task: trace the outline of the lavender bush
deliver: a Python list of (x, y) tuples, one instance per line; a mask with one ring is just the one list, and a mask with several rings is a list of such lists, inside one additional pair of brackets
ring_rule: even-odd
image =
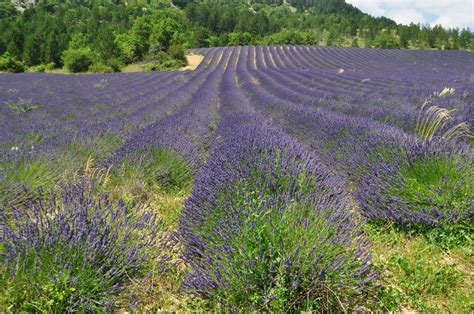
[(229, 117), (220, 133), (223, 139), (210, 155), (208, 163), (197, 176), (196, 185), (181, 218), (181, 237), (186, 246), (184, 257), (192, 268), (183, 284), (184, 288), (212, 299), (215, 303), (241, 310), (268, 310), (273, 311), (311, 309), (322, 311), (352, 306), (377, 276), (372, 270), (367, 244), (357, 222), (357, 218), (350, 213), (346, 199), (340, 190), (338, 182), (329, 176), (326, 170), (315, 162), (314, 157), (286, 135), (269, 126), (260, 126), (263, 122), (255, 117), (234, 115)]
[(420, 226), (433, 227), (467, 221), (472, 221), (474, 205), (474, 155), (470, 147), (438, 141), (424, 142), (414, 141), (400, 158), (389, 163), (381, 163), (374, 165), (373, 170), (362, 179), (357, 197), (363, 208), (364, 214), (370, 218), (377, 220), (392, 221), (406, 227)]
[(160, 253), (166, 248), (167, 240), (164, 236), (162, 223), (153, 212), (139, 205), (127, 206), (121, 201), (117, 202), (110, 201), (107, 195), (93, 196), (89, 188), (79, 185), (74, 185), (61, 193), (53, 195), (49, 202), (32, 202), (26, 210), (15, 208), (2, 208), (1, 214), (2, 262), (1, 279), (4, 290), (2, 301), (4, 307), (16, 311), (74, 312), (79, 311), (102, 311), (113, 308), (114, 302), (113, 296), (120, 292), (129, 278), (145, 276), (148, 263), (153, 259), (164, 266), (167, 258)]

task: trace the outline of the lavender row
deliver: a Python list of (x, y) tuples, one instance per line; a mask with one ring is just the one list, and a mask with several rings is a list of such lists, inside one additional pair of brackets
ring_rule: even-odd
[[(320, 159), (332, 169), (333, 173), (346, 178), (347, 188), (353, 190), (357, 195), (364, 213), (372, 219), (391, 220), (406, 226), (421, 224), (431, 226), (462, 220), (472, 215), (472, 199), (468, 197), (458, 201), (454, 195), (468, 195), (473, 173), (469, 171), (472, 160), (468, 158), (472, 151), (453, 147), (440, 151), (440, 145), (428, 145), (414, 136), (408, 135), (398, 128), (369, 118), (342, 114), (310, 105), (303, 105), (291, 101), (291, 97), (284, 99), (274, 97), (278, 92), (276, 88), (269, 93), (258, 84), (252, 84), (253, 77), (251, 73), (258, 75), (262, 84), (264, 79), (271, 79), (260, 72), (251, 69), (259, 62), (257, 57), (254, 62), (247, 62), (247, 67), (240, 67), (238, 74), (241, 85), (254, 104), (257, 111), (275, 119), (284, 129), (304, 143), (314, 148)], [(417, 203), (414, 196), (409, 199), (400, 198), (394, 191), (403, 187), (410, 189), (406, 179), (397, 173), (401, 169), (411, 169), (412, 164), (420, 163), (421, 161), (439, 160), (443, 163), (452, 160), (458, 160), (459, 165), (449, 167), (459, 170), (460, 176), (452, 182), (453, 195), (449, 195), (443, 200), (430, 198), (435, 191), (419, 196)], [(248, 59), (253, 59), (254, 51), (250, 47)], [(371, 186), (380, 179), (383, 184)]]
[[(185, 158), (191, 169), (196, 169), (202, 164), (205, 157), (205, 149), (210, 141), (212, 133), (212, 119), (217, 119), (218, 97), (214, 91), (217, 90), (227, 63), (232, 54), (237, 52), (230, 49), (223, 50), (222, 56), (213, 71), (207, 76), (205, 81), (191, 96), (188, 100), (183, 100), (183, 102), (187, 102), (181, 110), (174, 114), (152, 124), (137, 132), (120, 147), (114, 154), (109, 161), (110, 163), (117, 164), (124, 158), (129, 158), (134, 155), (140, 155), (149, 149), (156, 149), (162, 147), (169, 149), (178, 153)], [(189, 97), (186, 93), (182, 97)]]
[[(209, 67), (200, 72), (186, 74), (189, 78), (177, 72), (170, 74), (162, 82), (163, 86), (158, 85), (149, 92), (150, 87), (145, 84), (142, 98), (132, 97), (135, 93), (128, 91), (128, 99), (120, 100), (116, 99), (114, 104), (96, 104), (92, 99), (84, 105), (79, 104), (66, 106), (69, 110), (64, 110), (65, 106), (60, 104), (36, 108), (30, 112), (12, 112), (11, 108), (6, 108), (14, 118), (10, 120), (11, 124), (7, 129), (18, 134), (12, 138), (5, 140), (6, 144), (4, 148), (8, 152), (12, 146), (22, 147), (21, 143), (27, 142), (24, 137), (33, 134), (41, 138), (41, 145), (35, 145), (35, 150), (51, 151), (56, 147), (61, 147), (72, 140), (111, 131), (126, 139), (130, 134), (165, 115), (178, 111), (181, 107), (206, 78), (214, 67)], [(210, 53), (211, 58), (219, 59), (219, 54)], [(110, 89), (107, 93), (113, 97), (113, 93)], [(101, 89), (93, 88), (101, 93)], [(84, 93), (84, 89), (77, 92)], [(24, 123), (28, 127), (23, 127)]]

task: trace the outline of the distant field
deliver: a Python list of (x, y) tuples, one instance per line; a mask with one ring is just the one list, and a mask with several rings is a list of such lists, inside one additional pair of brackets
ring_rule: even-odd
[(0, 75), (0, 183), (2, 258), (0, 309), (8, 311), (112, 310), (125, 309), (149, 310), (286, 311), (346, 312), (359, 308), (366, 311), (397, 310), (468, 312), (473, 311), (473, 255), (474, 156), (471, 126), (474, 122), (474, 53), (461, 51), (421, 51), (300, 46), (249, 46), (197, 49), (193, 52), (205, 55), (194, 70), (159, 72), (68, 75), (33, 73)]

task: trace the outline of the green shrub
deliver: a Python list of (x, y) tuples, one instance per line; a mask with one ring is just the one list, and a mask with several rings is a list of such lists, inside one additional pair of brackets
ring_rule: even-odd
[(33, 72), (45, 72), (46, 68), (46, 65), (42, 64), (41, 64), (34, 66), (30, 67), (30, 69), (29, 70)]
[(46, 70), (50, 71), (53, 70), (57, 68), (57, 66), (55, 62), (51, 62), (49, 63), (45, 66), (45, 70)]
[(183, 46), (182, 45), (173, 43), (168, 49), (167, 52), (171, 59), (175, 59), (175, 60), (184, 62), (188, 61), (186, 59), (185, 50)]
[[(228, 306), (237, 305), (242, 309), (256, 309), (273, 312), (282, 312), (286, 309), (314, 310), (318, 312), (327, 309), (337, 311), (341, 309), (338, 299), (350, 307), (357, 303), (358, 295), (354, 288), (357, 279), (356, 270), (363, 266), (350, 254), (354, 254), (353, 247), (345, 247), (336, 240), (327, 241), (332, 237), (337, 238), (339, 235), (334, 226), (329, 225), (324, 213), (312, 212), (314, 204), (309, 204), (296, 197), (290, 206), (283, 211), (274, 208), (281, 206), (284, 201), (270, 191), (256, 188), (252, 183), (240, 182), (232, 202), (242, 208), (249, 207), (254, 208), (253, 213), (248, 217), (236, 236), (228, 240), (231, 246), (238, 248), (231, 257), (224, 256), (222, 263), (229, 273), (225, 279), (230, 281), (230, 285), (214, 291), (216, 297)], [(342, 272), (330, 266), (337, 259), (341, 259)], [(311, 189), (303, 177), (296, 179), (302, 183), (301, 189)], [(327, 272), (322, 278), (317, 278), (318, 271)], [(319, 259), (319, 270), (313, 262)], [(279, 188), (286, 188), (287, 182), (282, 184)], [(317, 208), (317, 212), (329, 209)], [(276, 204), (268, 205), (276, 200)], [(339, 286), (337, 282), (345, 282)]]
[[(267, 312), (274, 313), (307, 311), (324, 312), (341, 312), (341, 308), (351, 308), (360, 301), (360, 292), (370, 287), (369, 283), (374, 277), (368, 276), (371, 266), (365, 265), (370, 257), (364, 257), (366, 250), (358, 247), (364, 240), (353, 217), (336, 196), (314, 171), (308, 171), (303, 165), (301, 171), (290, 172), (286, 158), (277, 150), (274, 163), (264, 168), (244, 169), (249, 173), (245, 178), (229, 181), (218, 179), (216, 184), (224, 187), (220, 193), (212, 196), (210, 185), (203, 188), (197, 182), (195, 191), (204, 192), (205, 197), (198, 199), (195, 194), (190, 198), (181, 219), (183, 238), (189, 245), (185, 257), (192, 269), (182, 286), (188, 287), (210, 299), (213, 303), (238, 312)], [(259, 154), (258, 160), (263, 164), (269, 161), (264, 154)]]
[(159, 50), (158, 47), (150, 47), (150, 53), (147, 59), (149, 63), (145, 65), (145, 70), (150, 71), (154, 71), (173, 70), (181, 68), (187, 64), (187, 60), (185, 55), (185, 51), (182, 45), (176, 44), (172, 44), (167, 51), (167, 52)]
[(94, 73), (111, 73), (120, 72), (122, 67), (123, 67), (123, 63), (120, 60), (116, 59), (112, 59), (106, 63), (101, 62), (97, 62), (90, 65), (88, 71)]
[(177, 60), (169, 60), (162, 63), (154, 63), (146, 65), (145, 68), (148, 71), (161, 71), (172, 70), (176, 70), (186, 65), (187, 64)]
[(113, 73), (114, 71), (111, 67), (102, 63), (95, 63), (90, 66), (89, 65), (88, 71), (94, 73)]
[(24, 72), (26, 68), (23, 62), (19, 61), (13, 56), (11, 55), (8, 52), (0, 56), (0, 71), (3, 71), (17, 73)]
[(234, 32), (228, 34), (228, 45), (234, 46), (238, 46), (251, 45), (254, 40), (253, 35), (247, 32), (242, 33)]
[[(5, 176), (0, 181), (0, 204), (6, 203), (16, 205), (25, 203), (31, 199), (48, 194), (52, 191), (73, 171), (81, 169), (88, 158), (100, 159), (114, 151), (122, 142), (121, 138), (112, 133), (107, 133), (75, 140), (69, 143), (64, 146), (61, 151), (52, 150), (50, 154), (38, 155), (25, 154), (25, 158), (19, 158), (13, 161), (5, 162), (0, 161), (0, 174)], [(43, 140), (42, 134), (34, 134), (30, 133), (25, 136), (24, 143), (29, 143), (26, 148)], [(33, 110), (39, 106), (27, 101), (22, 101), (22, 110)], [(16, 148), (21, 151), (26, 149), (21, 146)]]
[(186, 65), (186, 61), (174, 59), (172, 59), (167, 53), (161, 52), (156, 55), (155, 61), (144, 66), (147, 71), (155, 71), (174, 70), (178, 69)]
[(80, 48), (78, 49), (69, 49), (64, 52), (62, 57), (64, 65), (72, 72), (76, 73), (79, 72), (86, 72), (93, 63), (93, 55), (92, 51), (88, 48)]
[[(292, 28), (290, 29), (283, 29), (277, 33), (272, 34), (265, 37), (261, 41), (262, 44), (269, 45), (274, 44), (285, 45), (308, 44), (317, 44), (319, 40), (319, 36), (315, 36), (309, 32), (305, 32)], [(238, 40), (234, 42), (234, 38), (231, 36), (229, 36), (230, 43), (235, 43), (241, 45), (242, 42)]]
[(4, 172), (5, 176), (0, 182), (0, 204), (10, 204), (16, 206), (22, 206), (33, 199), (43, 198), (43, 191), (51, 191), (59, 179), (60, 173), (54, 167), (53, 162), (45, 158), (38, 158), (34, 160), (20, 159), (14, 162), (6, 162), (0, 166)]
[(167, 62), (172, 60), (172, 57), (167, 53), (163, 51), (160, 51), (155, 53), (151, 56), (151, 60), (159, 64)]
[(393, 35), (392, 34), (383, 32), (384, 33), (381, 33), (375, 38), (374, 43), (374, 48), (393, 49), (398, 49), (400, 48), (400, 44), (398, 39)]
[(115, 58), (108, 61), (108, 65), (112, 70), (114, 72), (121, 72), (121, 68), (123, 67), (123, 63), (118, 59), (115, 59)]
[(453, 225), (449, 225), (447, 224), (430, 230), (424, 234), (424, 236), (428, 242), (436, 245), (441, 247), (445, 249), (452, 249), (458, 247), (463, 247), (470, 248), (474, 247), (474, 240), (472, 237), (472, 230), (474, 230), (474, 221), (462, 221), (457, 224)]
[(163, 147), (161, 147), (152, 151), (152, 158), (150, 163), (147, 167), (149, 174), (153, 180), (160, 183), (165, 188), (178, 191), (186, 189), (190, 184), (192, 179), (190, 170), (183, 157), (177, 153)]
[(359, 43), (357, 38), (354, 38), (351, 43), (351, 47), (355, 47), (357, 48), (359, 47)]
[(18, 113), (25, 113), (30, 112), (41, 107), (41, 105), (33, 102), (29, 99), (30, 100), (20, 98), (16, 101), (7, 102), (9, 108), (14, 111)]

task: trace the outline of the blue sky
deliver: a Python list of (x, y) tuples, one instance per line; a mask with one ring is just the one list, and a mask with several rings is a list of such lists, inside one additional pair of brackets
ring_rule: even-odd
[(411, 22), (428, 24), (433, 25), (440, 24), (444, 27), (456, 27), (461, 28), (470, 27), (471, 31), (474, 31), (474, 0), (347, 0), (345, 1), (357, 7), (363, 11), (374, 16), (385, 16), (390, 18), (401, 24), (408, 24)]

